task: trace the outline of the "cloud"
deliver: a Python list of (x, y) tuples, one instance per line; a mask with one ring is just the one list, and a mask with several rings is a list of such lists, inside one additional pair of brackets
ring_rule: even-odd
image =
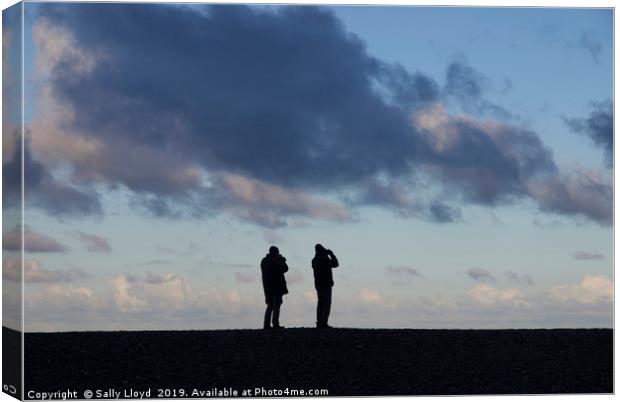
[(581, 304), (588, 304), (609, 303), (613, 302), (613, 283), (606, 275), (584, 275), (578, 284), (571, 284), (561, 285), (551, 288), (548, 292), (549, 297), (560, 302), (572, 301)]
[(425, 160), (425, 168), (448, 188), (457, 191), (469, 202), (486, 205), (494, 205), (526, 197), (527, 193), (527, 182), (538, 177), (555, 176), (557, 169), (550, 150), (542, 142), (537, 134), (526, 129), (493, 121), (479, 122), (467, 116), (451, 116), (442, 104), (433, 104), (417, 110), (413, 115), (413, 124), (429, 144), (423, 156)]
[(111, 248), (108, 240), (103, 237), (96, 235), (86, 233), (78, 230), (76, 234), (78, 238), (84, 245), (89, 252), (110, 252)]
[[(480, 115), (488, 114), (503, 119), (510, 119), (513, 115), (502, 107), (483, 98), (484, 88), (487, 85), (485, 77), (478, 71), (462, 60), (457, 62), (453, 62), (448, 66), (446, 74), (446, 83), (444, 89), (445, 96), (456, 98), (460, 103), (464, 111)], [(509, 80), (503, 83), (509, 89), (513, 86)]]
[(510, 304), (516, 306), (526, 306), (530, 304), (525, 299), (523, 294), (520, 290), (515, 288), (504, 290), (497, 289), (485, 283), (480, 283), (470, 290), (466, 295), (476, 303), (486, 306), (491, 306), (500, 303)]
[(351, 221), (354, 215), (346, 208), (336, 203), (318, 199), (300, 190), (290, 190), (283, 187), (238, 175), (226, 174), (217, 179), (219, 191), (218, 197), (222, 203), (222, 208), (229, 209), (236, 215), (266, 227), (274, 228), (286, 225), (286, 218), (291, 216), (306, 217), (342, 222)]
[(437, 223), (442, 223), (455, 222), (461, 220), (461, 212), (459, 208), (455, 208), (445, 204), (437, 200), (435, 200), (430, 206), (429, 210), (430, 212), (431, 220)]
[[(23, 154), (23, 168), (26, 173), (24, 177), (24, 184), (28, 196), (25, 200), (27, 208), (34, 207), (42, 209), (51, 215), (61, 218), (71, 216), (100, 215), (102, 211), (98, 196), (92, 188), (80, 189), (55, 178), (44, 164), (32, 158), (28, 141), (25, 141), (25, 146)], [(22, 176), (22, 146), (19, 140), (14, 147), (13, 155), (3, 161), (3, 202), (8, 207), (16, 207), (20, 205)]]
[(358, 300), (364, 303), (384, 305), (385, 302), (382, 296), (377, 292), (373, 290), (366, 288), (362, 288), (357, 292), (356, 296)]
[(573, 258), (579, 260), (604, 260), (605, 256), (599, 252), (590, 252), (578, 250), (573, 254)]
[(477, 99), (481, 97), (483, 92), (482, 88), (483, 76), (476, 70), (467, 64), (460, 62), (453, 62), (448, 67), (446, 74), (446, 80), (445, 91), (452, 95), (464, 100)]
[(511, 91), (513, 87), (513, 83), (511, 79), (507, 77), (504, 77), (503, 82), (503, 86), (500, 93), (505, 94)]
[(592, 110), (587, 118), (570, 118), (564, 117), (563, 119), (566, 125), (573, 131), (579, 134), (586, 135), (593, 141), (595, 145), (601, 148), (605, 153), (606, 161), (609, 167), (613, 165), (613, 103), (608, 100), (601, 102), (591, 102)]
[(264, 231), (263, 232), (263, 237), (265, 241), (268, 245), (272, 245), (284, 243), (284, 239), (279, 234), (272, 230), (266, 230)]
[[(281, 227), (310, 218), (339, 222), (355, 222), (355, 207), (372, 206), (387, 208), (401, 215), (442, 223), (462, 220), (460, 209), (453, 202), (496, 205), (539, 196), (546, 188), (563, 182), (550, 151), (535, 132), (512, 124), (452, 115), (439, 102), (443, 99), (458, 99), (465, 112), (507, 119), (511, 113), (484, 99), (484, 76), (466, 63), (450, 64), (443, 93), (438, 83), (420, 71), (413, 72), (370, 55), (364, 42), (346, 29), (332, 11), (318, 7), (288, 7), (268, 8), (223, 5), (198, 7), (128, 4), (43, 4), (35, 27), (35, 42), (43, 77), (40, 112), (31, 127), (32, 152), (51, 169), (67, 169), (65, 190), (88, 189), (68, 196), (90, 196), (72, 210), (95, 213), (99, 196), (92, 188), (128, 190), (134, 207), (157, 217), (194, 219), (224, 213), (266, 228)], [(590, 212), (591, 205), (579, 204), (572, 208), (553, 208), (543, 203), (545, 210), (596, 219)], [(421, 175), (442, 197), (415, 188)], [(530, 182), (538, 180), (542, 189), (532, 195)], [(427, 194), (426, 198), (415, 199), (411, 194)]]
[(75, 269), (67, 270), (49, 270), (42, 268), (39, 261), (34, 259), (25, 259), (23, 275), (22, 274), (21, 260), (17, 258), (5, 258), (3, 261), (3, 279), (15, 281), (22, 281), (22, 276), (25, 283), (42, 283), (69, 282), (84, 279), (90, 277), (87, 273), (83, 271)]
[[(67, 251), (67, 247), (52, 238), (42, 234), (25, 229), (23, 234), (24, 238), (24, 252), (58, 252), (62, 253)], [(10, 231), (3, 233), (3, 250), (12, 251), (21, 251), (22, 241), (22, 233), (20, 228), (17, 227)]]
[(394, 278), (395, 283), (400, 284), (408, 283), (415, 278), (418, 277), (423, 278), (422, 274), (417, 270), (415, 268), (399, 266), (390, 266), (385, 268), (385, 276)]
[[(92, 314), (93, 311), (104, 309), (106, 305), (105, 299), (99, 295), (91, 288), (84, 286), (50, 285), (40, 292), (30, 292), (25, 295), (24, 300), (25, 309), (28, 311), (49, 313), (51, 311), (62, 311), (75, 316), (75, 314)], [(65, 314), (64, 319), (70, 320), (69, 316)], [(56, 327), (63, 327), (63, 325), (56, 325)]]
[[(25, 295), (26, 314), (29, 318), (28, 330), (57, 331), (61, 330), (178, 329), (252, 328), (259, 326), (257, 318), (263, 316), (264, 300), (258, 287), (250, 294), (245, 294), (234, 288), (227, 289), (205, 286), (175, 273), (170, 273), (141, 276), (121, 275), (102, 281), (98, 287), (72, 286), (57, 284), (34, 288)], [(527, 295), (517, 288), (500, 289), (485, 283), (478, 283), (464, 294), (423, 296), (409, 295), (404, 298), (390, 298), (374, 289), (367, 288), (357, 289), (349, 293), (335, 292), (334, 304), (339, 307), (332, 312), (332, 321), (340, 326), (370, 328), (384, 327), (433, 328), (504, 328), (611, 327), (613, 323), (611, 281), (605, 277), (592, 283), (561, 285), (540, 293)], [(314, 324), (316, 304), (316, 291), (302, 287), (288, 295), (282, 318), (291, 325), (306, 327)]]
[(244, 300), (236, 289), (225, 290), (211, 289), (195, 290), (188, 279), (173, 273), (166, 273), (162, 275), (150, 274), (145, 278), (140, 278), (127, 275), (118, 276), (108, 282), (112, 297), (112, 305), (121, 312), (130, 312), (143, 313), (148, 312), (187, 311), (211, 309), (215, 308), (226, 313), (238, 313), (242, 305), (249, 304), (255, 300)]
[[(130, 5), (65, 7), (51, 5), (42, 10), (44, 21), (58, 29), (71, 33), (81, 48), (105, 56), (105, 61), (96, 63), (91, 75), (77, 77), (64, 73), (62, 61), (50, 73), (54, 91), (62, 102), (69, 104), (74, 112), (74, 128), (106, 142), (126, 137), (125, 133), (133, 132), (141, 145), (193, 153), (211, 170), (223, 168), (264, 181), (287, 186), (333, 186), (385, 170), (396, 172), (406, 170), (406, 157), (415, 144), (405, 117), (397, 108), (386, 103), (373, 89), (373, 81), (390, 83), (381, 62), (368, 55), (361, 40), (345, 31), (341, 23), (331, 12), (316, 7), (283, 7), (274, 12), (241, 6), (207, 6), (203, 14), (183, 7)], [(177, 33), (174, 38), (162, 36), (160, 30), (153, 30), (152, 21), (158, 21)], [(158, 41), (157, 55), (146, 51), (145, 34)], [(130, 29), (121, 23), (129, 14), (132, 20)], [(428, 80), (421, 78), (412, 81), (427, 88)], [(303, 46), (304, 51), (290, 51), (291, 47)], [(201, 77), (199, 85), (187, 77)], [(381, 142), (373, 133), (382, 130)], [(191, 59), (181, 52), (191, 49)], [(145, 75), (144, 62), (152, 66)], [(88, 95), (94, 91), (100, 95), (95, 99)], [(118, 30), (106, 28), (117, 23)]]
[(600, 61), (600, 56), (602, 52), (602, 43), (599, 38), (598, 38), (591, 32), (583, 32), (578, 43), (581, 46), (591, 55), (593, 60), (597, 63)]
[(360, 187), (358, 191), (348, 201), (350, 205), (359, 206), (378, 206), (390, 209), (399, 216), (407, 218), (413, 216), (433, 222), (438, 223), (444, 223), (453, 222), (461, 220), (461, 212), (459, 208), (450, 206), (438, 200), (433, 200), (426, 202), (412, 198), (411, 194), (412, 190), (411, 185), (405, 182), (395, 180), (389, 181), (379, 178), (373, 178), (365, 181)]
[(511, 271), (506, 271), (505, 274), (507, 278), (511, 281), (515, 283), (521, 284), (534, 285), (535, 283), (533, 280), (529, 275), (525, 274), (521, 274), (515, 273)]
[(527, 183), (528, 191), (532, 198), (538, 202), (539, 209), (546, 212), (552, 212), (560, 214), (581, 216), (597, 222), (607, 227), (613, 223), (613, 188), (610, 177), (604, 173), (581, 168), (577, 168), (570, 172), (566, 172), (561, 175), (542, 179), (533, 180)]
[(485, 281), (491, 282), (495, 282), (495, 278), (491, 273), (484, 269), (480, 268), (472, 268), (466, 272), (467, 275), (474, 280), (478, 281), (487, 282)]

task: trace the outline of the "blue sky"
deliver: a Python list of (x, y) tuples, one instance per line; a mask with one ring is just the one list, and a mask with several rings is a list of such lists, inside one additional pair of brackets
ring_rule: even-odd
[[(53, 4), (25, 3), (26, 154), (26, 194), (26, 331), (113, 329), (257, 328), (264, 307), (257, 266), (270, 244), (277, 244), (290, 263), (289, 290), (282, 312), (283, 325), (313, 326), (315, 301), (310, 263), (316, 241), (334, 249), (342, 264), (335, 274), (333, 321), (334, 326), (435, 328), (604, 327), (612, 326), (612, 113), (612, 10), (594, 9), (386, 7), (261, 7)], [(3, 283), (10, 284), (20, 277), (10, 260), (15, 254), (14, 229), (5, 224)], [(17, 147), (5, 130), (3, 149), (6, 187)], [(5, 216), (16, 204), (5, 186)], [(2, 49), (14, 52), (15, 41), (7, 41)]]

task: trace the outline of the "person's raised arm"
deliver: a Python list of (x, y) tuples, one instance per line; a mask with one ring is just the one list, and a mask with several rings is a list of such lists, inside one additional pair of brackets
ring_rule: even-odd
[(330, 250), (329, 249), (328, 253), (331, 262), (332, 268), (334, 268), (339, 266), (339, 263), (337, 258), (334, 253)]
[(287, 272), (288, 270), (289, 269), (287, 264), (286, 263), (286, 257), (285, 259), (282, 255), (280, 262), (280, 266), (283, 273)]

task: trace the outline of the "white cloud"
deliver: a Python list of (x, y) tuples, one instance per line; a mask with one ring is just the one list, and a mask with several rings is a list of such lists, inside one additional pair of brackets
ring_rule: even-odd
[[(122, 275), (101, 282), (101, 287), (48, 285), (44, 288), (31, 287), (26, 294), (26, 316), (30, 317), (29, 330), (129, 329), (256, 328), (260, 326), (265, 305), (262, 290), (253, 287), (229, 288), (214, 284), (201, 285), (176, 273), (169, 272), (162, 274), (149, 273), (145, 276)], [(333, 291), (332, 315), (330, 320), (334, 326), (366, 327), (463, 328), (608, 327), (612, 322), (611, 314), (612, 284), (606, 276), (586, 275), (579, 284), (557, 286), (546, 292), (527, 294), (516, 288), (501, 289), (482, 282), (462, 294), (437, 294), (433, 296), (412, 295), (403, 297), (382, 293), (380, 289), (364, 287), (350, 292), (345, 286), (336, 286)], [(281, 320), (285, 326), (314, 326), (317, 299), (315, 290), (300, 287), (284, 297)]]
[(560, 285), (552, 288), (548, 291), (548, 295), (554, 300), (562, 302), (572, 301), (583, 304), (611, 303), (613, 300), (613, 283), (606, 275), (584, 275), (578, 284), (570, 284)]
[(358, 291), (357, 296), (358, 299), (363, 302), (368, 303), (384, 304), (384, 300), (383, 299), (378, 292), (372, 290), (367, 288), (363, 288)]
[(22, 274), (21, 260), (18, 258), (5, 258), (3, 261), (3, 279), (7, 279), (13, 281), (22, 281), (22, 276), (25, 283), (42, 283), (67, 282), (87, 278), (88, 274), (80, 270), (75, 269), (67, 270), (48, 270), (43, 268), (38, 260), (25, 258), (23, 266), (23, 272)]
[(467, 292), (467, 296), (476, 303), (486, 306), (491, 306), (500, 303), (504, 303), (517, 306), (524, 305), (526, 306), (530, 304), (525, 299), (523, 294), (519, 289), (515, 288), (504, 290), (497, 289), (485, 283), (480, 283)]
[(113, 279), (110, 283), (116, 304), (121, 311), (134, 311), (144, 309), (147, 302), (132, 294), (131, 283), (135, 279), (122, 275), (124, 276), (119, 276)]
[[(105, 308), (106, 304), (104, 299), (89, 287), (83, 286), (78, 287), (54, 284), (46, 287), (43, 291), (39, 292), (27, 291), (24, 300), (26, 310), (33, 311), (62, 311), (69, 315), (73, 315), (76, 310), (82, 311), (77, 314), (86, 314), (90, 310), (99, 310)], [(24, 316), (28, 317), (28, 313)]]
[(367, 288), (361, 288), (356, 294), (356, 299), (366, 305), (372, 305), (392, 308), (397, 306), (397, 302), (393, 300), (389, 300), (384, 297), (378, 292), (374, 290)]

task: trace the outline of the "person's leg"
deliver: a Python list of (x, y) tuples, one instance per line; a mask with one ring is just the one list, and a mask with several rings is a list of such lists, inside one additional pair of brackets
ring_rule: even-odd
[(317, 326), (322, 327), (326, 327), (328, 319), (331, 300), (331, 288), (326, 289), (322, 289), (317, 291), (318, 296), (317, 315)]
[(271, 317), (272, 315), (273, 305), (272, 301), (267, 298), (266, 297), (266, 302), (267, 306), (265, 311), (264, 320), (264, 328), (270, 328)]
[(317, 306), (316, 315), (317, 319), (316, 323), (317, 327), (321, 326), (322, 324), (323, 301), (321, 290), (317, 290)]
[(282, 297), (280, 296), (278, 297), (274, 297), (272, 301), (273, 309), (273, 316), (272, 320), (273, 324), (273, 327), (278, 327), (280, 326), (279, 321), (280, 308), (282, 303)]
[(332, 289), (331, 287), (327, 289), (326, 288), (324, 295), (324, 312), (323, 314), (324, 324), (328, 326), (328, 322), (331, 309), (332, 295)]

